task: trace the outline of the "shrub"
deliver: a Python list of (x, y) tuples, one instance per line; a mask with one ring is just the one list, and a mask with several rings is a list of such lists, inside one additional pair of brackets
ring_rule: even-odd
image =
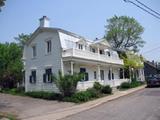
[(64, 99), (65, 101), (79, 103), (89, 101), (91, 98), (91, 94), (87, 91), (82, 91), (78, 92), (74, 94), (70, 97), (68, 97)]
[(95, 98), (101, 97), (100, 96), (100, 92), (93, 88), (89, 88), (85, 91), (89, 92), (90, 96), (90, 97)]
[(62, 75), (62, 74), (60, 71), (58, 77), (54, 76), (54, 80), (56, 84), (56, 85), (59, 89), (61, 93), (64, 97), (69, 96), (70, 96), (76, 92), (77, 85), (78, 81), (80, 81), (83, 77), (83, 75), (79, 73), (80, 74), (76, 73), (72, 74), (74, 75), (67, 74), (69, 75)]
[(97, 90), (97, 91), (101, 91), (101, 90), (103, 86), (98, 82), (94, 82), (93, 88)]
[(104, 86), (103, 85), (101, 92), (105, 94), (111, 94), (112, 92), (112, 88), (108, 85)]
[(122, 84), (121, 82), (120, 88), (125, 89), (129, 89), (131, 87), (129, 82), (123, 82)]
[(69, 102), (73, 102), (77, 103), (86, 102), (90, 100), (95, 98), (99, 98), (101, 95), (101, 93), (95, 89), (93, 88), (89, 88), (85, 91), (81, 91), (76, 93), (69, 97), (65, 97), (64, 100), (65, 101)]
[(38, 91), (40, 92), (33, 91), (35, 92), (26, 92), (25, 95), (35, 98), (40, 98), (50, 100), (61, 100), (62, 98), (62, 96), (61, 95), (57, 93), (50, 92)]

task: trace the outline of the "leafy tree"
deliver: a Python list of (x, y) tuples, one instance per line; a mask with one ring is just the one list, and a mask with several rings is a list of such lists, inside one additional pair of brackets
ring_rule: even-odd
[(130, 78), (133, 80), (133, 79), (137, 79), (136, 70), (140, 68), (143, 68), (144, 66), (143, 62), (143, 58), (140, 54), (140, 56), (134, 53), (128, 52), (127, 52), (125, 57), (122, 57), (124, 61), (124, 65), (126, 69), (127, 68), (129, 71)]
[(139, 47), (143, 47), (143, 46), (145, 42), (141, 39), (141, 34), (143, 33), (144, 29), (135, 19), (127, 16), (123, 16), (117, 17), (119, 16), (115, 16), (107, 20), (108, 24), (109, 25), (105, 26), (106, 30), (106, 32), (105, 36), (106, 40), (110, 43), (113, 48), (117, 48), (117, 49), (125, 51), (129, 50), (137, 52), (139, 49)]
[(53, 76), (54, 82), (55, 80), (56, 85), (59, 89), (63, 96), (69, 96), (73, 95), (76, 91), (77, 86), (78, 82), (78, 81), (83, 80), (81, 79), (85, 76), (79, 73), (74, 73), (73, 75), (69, 74), (62, 75), (62, 74), (63, 73), (59, 72), (58, 76)]
[(22, 72), (23, 64), (21, 60), (22, 55), (22, 51), (20, 47), (15, 43), (3, 43), (5, 44), (0, 43), (0, 86), (4, 88), (9, 88), (16, 87), (17, 83), (20, 82), (21, 82), (22, 78)]
[(23, 48), (26, 42), (31, 38), (31, 34), (26, 34), (22, 33), (17, 36), (19, 37), (14, 37), (14, 38), (22, 48)]
[(7, 0), (0, 0), (0, 12), (1, 10), (1, 6), (2, 8), (5, 4), (5, 1)]

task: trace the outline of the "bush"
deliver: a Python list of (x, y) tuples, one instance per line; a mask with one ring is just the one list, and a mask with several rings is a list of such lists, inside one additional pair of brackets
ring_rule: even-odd
[(97, 90), (97, 91), (101, 91), (101, 90), (103, 86), (98, 82), (94, 82), (93, 88)]
[(89, 92), (91, 98), (96, 98), (100, 97), (100, 92), (93, 88), (89, 88), (85, 91)]
[(122, 84), (121, 82), (120, 88), (125, 89), (129, 89), (131, 87), (129, 82), (123, 82)]
[(51, 92), (46, 92), (42, 91), (36, 92), (37, 91), (33, 92), (26, 92), (25, 95), (35, 98), (39, 98), (49, 100), (61, 100), (62, 98), (62, 96), (60, 94)]
[(77, 103), (86, 102), (90, 100), (95, 98), (99, 98), (101, 94), (100, 93), (100, 92), (93, 88), (89, 88), (85, 91), (81, 91), (74, 94), (70, 97), (66, 97), (65, 96), (64, 101), (73, 102)]
[(87, 91), (82, 91), (78, 92), (74, 94), (70, 97), (68, 97), (64, 99), (65, 101), (78, 103), (85, 102), (90, 100), (92, 95)]
[(101, 92), (105, 94), (111, 94), (112, 92), (112, 88), (108, 85), (104, 86), (103, 85)]
[(61, 93), (64, 97), (66, 97), (70, 96), (76, 92), (76, 90), (78, 82), (79, 81), (84, 77), (83, 75), (79, 73), (80, 74), (76, 73), (72, 74), (74, 75), (67, 74), (69, 75), (62, 75), (62, 74), (60, 71), (58, 77), (54, 76), (53, 75), (54, 79), (54, 80), (56, 84), (56, 85), (59, 89)]

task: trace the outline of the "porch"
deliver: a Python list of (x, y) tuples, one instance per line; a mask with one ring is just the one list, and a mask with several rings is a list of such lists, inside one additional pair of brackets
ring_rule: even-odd
[(96, 81), (103, 85), (110, 85), (111, 87), (115, 87), (120, 85), (123, 82), (128, 80), (126, 79), (124, 79), (124, 70), (123, 73), (120, 77), (120, 68), (124, 67), (122, 65), (110, 64), (105, 64), (105, 63), (82, 60), (78, 59), (79, 60), (73, 59), (72, 60), (72, 61), (69, 60), (65, 61), (64, 59), (63, 64), (63, 73), (66, 74), (70, 74), (82, 72), (85, 73), (84, 78), (83, 80), (78, 83), (77, 89), (80, 90), (84, 90), (93, 86), (94, 82)]

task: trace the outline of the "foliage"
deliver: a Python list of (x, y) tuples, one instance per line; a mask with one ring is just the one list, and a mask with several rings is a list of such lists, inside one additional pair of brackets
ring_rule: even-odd
[[(101, 86), (101, 89), (96, 89), (93, 87), (94, 88), (89, 88), (85, 91), (81, 91), (76, 93), (69, 97), (64, 98), (64, 101), (73, 102), (77, 103), (86, 102), (93, 99), (98, 98), (102, 96), (104, 95), (102, 94), (111, 94), (112, 92), (112, 88), (110, 86), (106, 85), (107, 86)], [(98, 84), (96, 81), (96, 86)]]
[(121, 82), (120, 89), (129, 89), (130, 87), (130, 83), (128, 82), (123, 82), (122, 84)]
[(77, 103), (86, 102), (93, 99), (98, 98), (102, 95), (98, 92), (98, 91), (93, 88), (90, 88), (85, 91), (81, 91), (76, 93), (69, 97), (67, 97), (63, 100), (70, 102), (74, 102)]
[(1, 11), (1, 6), (2, 8), (5, 4), (5, 1), (7, 0), (0, 0), (0, 13)]
[(0, 43), (0, 86), (3, 88), (11, 88), (16, 87), (16, 85), (17, 83), (22, 81), (22, 72), (23, 64), (21, 60), (22, 55), (22, 51), (20, 47), (15, 43)]
[(69, 74), (62, 75), (62, 74), (60, 71), (58, 76), (52, 76), (55, 78), (53, 78), (55, 82), (57, 87), (58, 87), (63, 96), (70, 96), (76, 92), (77, 85), (78, 81), (80, 81), (83, 77), (83, 75), (79, 73), (74, 73), (73, 75)]
[(123, 16), (117, 17), (119, 16), (115, 16), (107, 20), (108, 24), (109, 25), (105, 26), (106, 28), (106, 34), (105, 36), (106, 40), (110, 43), (113, 48), (117, 48), (117, 49), (125, 51), (129, 50), (137, 52), (139, 49), (139, 47), (143, 47), (144, 43), (145, 43), (141, 38), (141, 34), (143, 33), (144, 29), (135, 19), (127, 16)]
[[(2, 119), (3, 120), (2, 118), (6, 118), (7, 120), (19, 120), (17, 118), (15, 115), (9, 114), (8, 113), (2, 113), (0, 112), (0, 119)], [(4, 120), (6, 120), (4, 119)]]
[(21, 45), (21, 48), (23, 48), (26, 42), (31, 38), (31, 34), (26, 34), (22, 33), (17, 36), (19, 37), (14, 37), (14, 38), (18, 43), (20, 47)]
[(103, 86), (98, 82), (94, 82), (93, 88), (97, 90), (97, 91), (101, 91), (101, 90)]
[(124, 66), (126, 67), (135, 68), (143, 68), (144, 64), (143, 65), (143, 61), (141, 57), (141, 56), (135, 54), (130, 52), (128, 52), (126, 53), (127, 57), (123, 57), (124, 62)]
[(35, 92), (26, 92), (25, 95), (35, 98), (38, 98), (50, 100), (61, 100), (62, 98), (62, 96), (60, 94), (51, 92), (37, 91), (33, 91)]
[(103, 85), (101, 92), (105, 94), (111, 94), (112, 92), (112, 88), (108, 85), (104, 86)]
[(144, 84), (144, 82), (135, 80), (136, 81), (129, 82), (125, 82), (121, 83), (120, 87), (118, 88), (122, 89), (126, 89), (133, 88), (140, 86)]

